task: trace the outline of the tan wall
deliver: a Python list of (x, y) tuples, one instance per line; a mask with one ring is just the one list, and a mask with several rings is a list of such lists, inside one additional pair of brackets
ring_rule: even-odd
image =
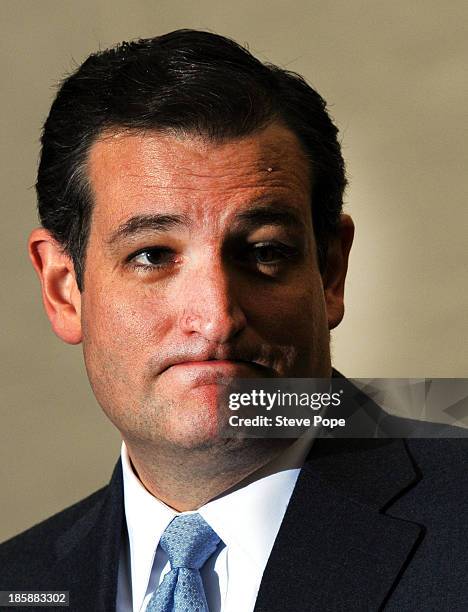
[(53, 336), (41, 308), (38, 283), (26, 258), (26, 235), (36, 223), (34, 185), (40, 128), (52, 99), (56, 81), (94, 50), (121, 40), (154, 35), (182, 27), (209, 29), (248, 43), (254, 54), (304, 74), (331, 104), (332, 113), (341, 129), (351, 182), (346, 203), (357, 224), (356, 242), (351, 261), (346, 319), (333, 338), (334, 363), (345, 373), (355, 377), (467, 377), (468, 300), (466, 250), (468, 227), (466, 144), (461, 131), (466, 108), (466, 75), (468, 6), (464, 1), (351, 1), (203, 0), (192, 2), (177, 0), (1, 0), (0, 7), (2, 96), (0, 105), (1, 139), (2, 234), (0, 259), (2, 286), (0, 306), (3, 325), (0, 348), (2, 401), (0, 434), (1, 540), (73, 502), (107, 481), (119, 448), (119, 439), (100, 411), (89, 391), (79, 349), (63, 345)]

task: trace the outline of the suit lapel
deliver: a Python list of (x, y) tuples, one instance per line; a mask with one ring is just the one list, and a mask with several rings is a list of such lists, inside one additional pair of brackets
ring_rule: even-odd
[(410, 559), (422, 536), (421, 526), (385, 515), (385, 509), (418, 480), (404, 444), (401, 440), (331, 440), (316, 440), (297, 482), (263, 577), (254, 612), (271, 612), (289, 610), (302, 610), (322, 612), (326, 610), (342, 611), (380, 610), (406, 564)]
[(50, 570), (57, 584), (61, 583), (64, 590), (70, 590), (70, 608), (77, 611), (91, 611), (95, 612), (115, 610), (119, 557), (123, 522), (123, 492), (121, 463), (120, 459), (115, 468), (110, 484), (97, 499), (96, 504), (67, 531), (61, 536), (57, 543), (57, 565)]

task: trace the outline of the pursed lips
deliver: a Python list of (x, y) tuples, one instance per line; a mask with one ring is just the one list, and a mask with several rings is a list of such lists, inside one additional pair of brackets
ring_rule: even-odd
[(180, 361), (169, 366), (162, 373), (162, 378), (169, 377), (167, 382), (171, 381), (170, 386), (175, 391), (180, 385), (188, 390), (190, 388), (210, 386), (219, 390), (220, 387), (229, 386), (236, 380), (241, 379), (256, 378), (270, 378), (274, 376), (271, 370), (250, 361), (240, 360), (216, 359), (209, 359), (207, 360), (200, 360)]
[(269, 367), (252, 360), (226, 357), (220, 358), (209, 357), (205, 358), (197, 356), (188, 356), (170, 360), (162, 364), (160, 374), (170, 369), (178, 370), (178, 369), (214, 371), (223, 372), (227, 374), (241, 374), (242, 372), (255, 371), (257, 376), (270, 377), (274, 375), (273, 369)]

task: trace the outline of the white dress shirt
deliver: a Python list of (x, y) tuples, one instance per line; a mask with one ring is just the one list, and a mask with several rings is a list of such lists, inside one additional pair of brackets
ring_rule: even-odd
[[(263, 573), (303, 463), (312, 443), (310, 439), (301, 438), (295, 442), (278, 458), (257, 472), (254, 478), (250, 477), (247, 484), (211, 501), (197, 510), (223, 541), (201, 570), (205, 591), (210, 612), (253, 612)], [(133, 470), (124, 442), (121, 453), (124, 489), (124, 502), (128, 536), (122, 543), (119, 568), (116, 612), (144, 612), (155, 590), (170, 569), (169, 559), (158, 543), (164, 531), (173, 518), (179, 514), (190, 514), (177, 512), (149, 493)]]

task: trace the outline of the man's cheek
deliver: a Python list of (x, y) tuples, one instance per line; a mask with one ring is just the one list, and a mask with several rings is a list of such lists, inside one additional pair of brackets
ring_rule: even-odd
[(257, 304), (259, 313), (256, 319), (257, 329), (263, 337), (267, 337), (276, 344), (283, 344), (292, 342), (297, 345), (310, 343), (312, 336), (326, 326), (326, 314), (323, 293), (319, 287), (316, 291), (308, 288), (299, 288), (295, 290), (289, 290), (275, 296), (275, 298), (260, 299)]
[(147, 343), (159, 339), (169, 325), (169, 319), (166, 301), (158, 298), (150, 293), (140, 295), (130, 291), (112, 295), (108, 293), (101, 302), (96, 303), (90, 315), (101, 329), (104, 340), (108, 340), (128, 346), (135, 344), (141, 348)]
[(101, 377), (109, 383), (118, 384), (118, 381), (127, 378), (126, 370), (129, 362), (135, 361), (138, 351), (145, 343), (145, 333), (135, 310), (127, 307), (117, 300), (111, 301), (101, 301), (87, 306), (83, 313), (83, 348), (88, 369), (91, 378)]

